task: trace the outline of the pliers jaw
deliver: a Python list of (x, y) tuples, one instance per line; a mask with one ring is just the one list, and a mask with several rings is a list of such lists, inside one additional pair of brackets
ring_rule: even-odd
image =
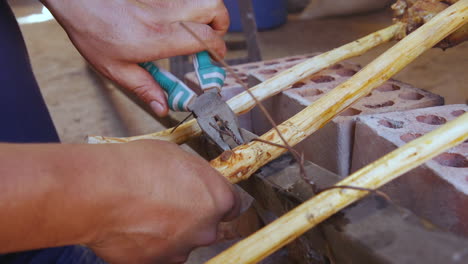
[(212, 91), (214, 92), (207, 92), (199, 96), (188, 108), (193, 112), (202, 131), (224, 151), (232, 149), (231, 148), (222, 137), (230, 136), (236, 144), (240, 145), (244, 143), (244, 140), (240, 131), (239, 125), (237, 117), (227, 103), (223, 101), (219, 93)]

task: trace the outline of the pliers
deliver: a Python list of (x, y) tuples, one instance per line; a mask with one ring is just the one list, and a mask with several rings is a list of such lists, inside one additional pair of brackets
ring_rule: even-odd
[(240, 131), (239, 124), (237, 117), (228, 104), (221, 99), (220, 92), (226, 76), (225, 70), (213, 64), (208, 51), (203, 51), (193, 55), (193, 61), (195, 69), (203, 94), (198, 96), (185, 84), (169, 72), (159, 68), (152, 62), (141, 63), (140, 66), (146, 69), (161, 86), (166, 91), (169, 107), (172, 111), (189, 111), (193, 113), (202, 131), (222, 149), (225, 151), (232, 148), (223, 140), (223, 135), (230, 135), (237, 144), (243, 144), (244, 140)]

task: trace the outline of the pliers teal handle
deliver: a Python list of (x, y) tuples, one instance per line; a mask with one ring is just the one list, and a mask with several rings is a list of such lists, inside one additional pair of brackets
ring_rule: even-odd
[(198, 53), (193, 56), (193, 61), (195, 69), (196, 74), (199, 81), (200, 86), (203, 91), (206, 91), (215, 88), (220, 92), (221, 89), (224, 84), (224, 81), (226, 77), (226, 73), (224, 69), (213, 64), (210, 56), (207, 51), (203, 51)]
[[(171, 110), (176, 111), (190, 111), (189, 106), (196, 97), (196, 94), (180, 80), (170, 73), (157, 67), (153, 62), (146, 62), (139, 65), (146, 69), (161, 86), (167, 94), (168, 100), (168, 104)], [(206, 91), (215, 88), (219, 91), (223, 85), (226, 74), (225, 70), (213, 64), (210, 57), (209, 53), (205, 51), (194, 54), (193, 61), (200, 85), (203, 91)]]

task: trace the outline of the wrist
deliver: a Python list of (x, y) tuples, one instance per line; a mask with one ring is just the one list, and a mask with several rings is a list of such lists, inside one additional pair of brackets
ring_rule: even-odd
[(70, 200), (69, 204), (74, 210), (68, 212), (75, 217), (74, 221), (77, 225), (75, 230), (80, 230), (75, 238), (75, 244), (86, 244), (93, 243), (98, 240), (102, 233), (106, 232), (115, 227), (111, 226), (117, 221), (119, 206), (125, 198), (125, 184), (119, 184), (118, 182), (125, 173), (123, 164), (117, 164), (113, 161), (118, 160), (122, 161), (122, 154), (118, 145), (74, 145), (75, 152), (70, 153), (67, 159), (72, 162), (71, 167), (58, 169), (57, 175), (63, 175), (68, 173), (68, 177), (63, 177), (63, 186), (65, 186), (63, 193), (58, 195), (66, 195)]
[[(104, 172), (105, 167), (100, 166), (99, 153), (85, 145), (33, 144), (22, 145), (14, 144), (0, 144), (0, 209), (7, 217), (0, 218), (0, 253), (86, 243), (95, 237), (99, 226), (103, 225), (101, 214), (111, 202), (104, 203), (96, 199), (102, 197), (93, 185), (92, 177)], [(24, 239), (25, 235), (29, 239)]]

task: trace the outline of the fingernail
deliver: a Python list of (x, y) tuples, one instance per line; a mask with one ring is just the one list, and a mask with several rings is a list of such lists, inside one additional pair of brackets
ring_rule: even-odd
[(150, 106), (155, 113), (159, 116), (160, 116), (164, 115), (165, 109), (165, 108), (160, 102), (156, 101), (152, 101), (150, 104)]

